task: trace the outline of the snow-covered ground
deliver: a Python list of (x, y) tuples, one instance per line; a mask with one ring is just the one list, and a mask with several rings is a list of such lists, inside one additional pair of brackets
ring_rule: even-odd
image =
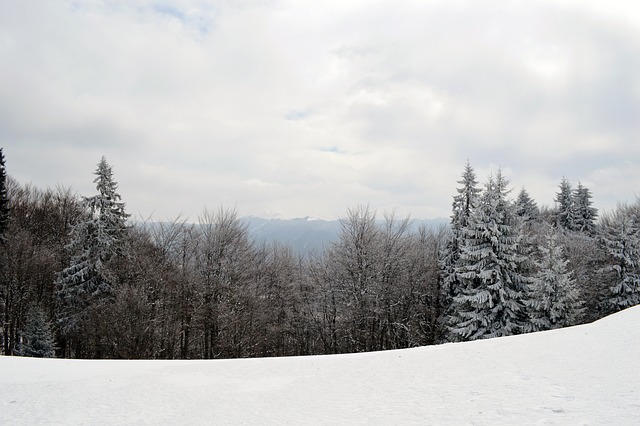
[(619, 425), (640, 424), (640, 306), (619, 313), (592, 324), (555, 331), (466, 343), (375, 353), (289, 358), (201, 361), (89, 361), (0, 357), (0, 425), (32, 424), (279, 424), (390, 424), (553, 424), (566, 425), (586, 424)]

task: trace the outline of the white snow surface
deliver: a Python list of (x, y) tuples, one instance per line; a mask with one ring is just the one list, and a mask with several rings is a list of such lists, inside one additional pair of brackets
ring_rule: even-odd
[(621, 425), (640, 424), (640, 306), (621, 312), (591, 324), (552, 331), (480, 341), (383, 352), (344, 355), (232, 360), (152, 361), (76, 360), (0, 357), (0, 424), (14, 425), (49, 424), (202, 424), (231, 425), (414, 424), (584, 424)]

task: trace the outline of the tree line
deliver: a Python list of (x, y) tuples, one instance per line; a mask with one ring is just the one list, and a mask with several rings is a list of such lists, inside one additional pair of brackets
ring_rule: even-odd
[(195, 224), (179, 218), (170, 223), (132, 223), (121, 199), (111, 165), (102, 157), (95, 172), (96, 195), (81, 198), (62, 186), (43, 190), (19, 183), (6, 174), (4, 157), (0, 148), (0, 343), (3, 354), (83, 358), (166, 359), (201, 359), (328, 354), (395, 349), (539, 331), (587, 322), (640, 302), (638, 251), (640, 244), (640, 201), (600, 216), (592, 206), (590, 191), (580, 184), (575, 188), (563, 178), (553, 208), (540, 208), (524, 189), (511, 201), (507, 180), (499, 171), (480, 188), (471, 164), (466, 165), (453, 200), (450, 226), (434, 229), (412, 227), (410, 220), (362, 206), (348, 210), (341, 222), (340, 239), (323, 250), (300, 257), (289, 246), (253, 241), (245, 224), (234, 209), (203, 210)]

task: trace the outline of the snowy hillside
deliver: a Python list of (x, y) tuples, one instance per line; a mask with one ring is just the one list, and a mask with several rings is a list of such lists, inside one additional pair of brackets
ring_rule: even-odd
[(592, 324), (555, 331), (465, 343), (377, 353), (292, 358), (204, 361), (88, 361), (0, 357), (0, 424), (350, 424), (637, 424), (640, 414), (640, 306), (619, 313)]

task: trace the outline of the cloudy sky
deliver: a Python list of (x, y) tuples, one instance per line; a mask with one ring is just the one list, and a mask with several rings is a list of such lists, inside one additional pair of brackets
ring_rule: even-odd
[(451, 199), (468, 158), (481, 181), (500, 167), (511, 180), (514, 194), (524, 185), (540, 205), (551, 205), (562, 176), (591, 188), (596, 208), (609, 209), (618, 201), (633, 201), (640, 191), (640, 6), (633, 0), (465, 1), (344, 0), (88, 1), (0, 1), (0, 146), (4, 147), (8, 173), (20, 181), (42, 187), (64, 185), (83, 195), (94, 195), (93, 173), (102, 154), (112, 164), (122, 197), (133, 215), (163, 220), (181, 214), (195, 218), (204, 207), (235, 206), (241, 214), (284, 218), (310, 216), (333, 219), (344, 215), (347, 208), (367, 203), (380, 212), (392, 210), (419, 218), (448, 217)]

